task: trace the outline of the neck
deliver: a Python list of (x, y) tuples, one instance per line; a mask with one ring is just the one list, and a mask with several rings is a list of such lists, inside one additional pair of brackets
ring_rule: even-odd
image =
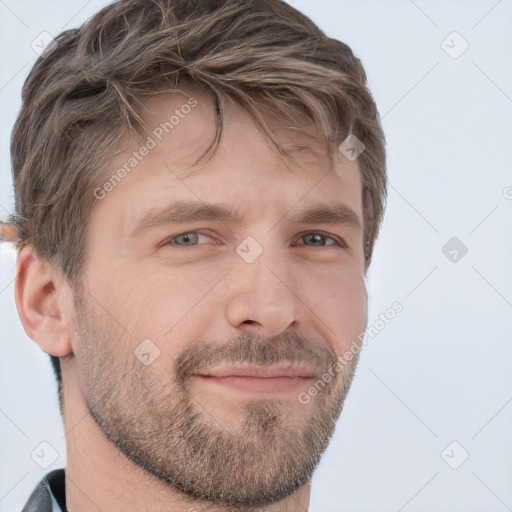
[[(227, 506), (217, 506), (202, 502), (193, 501), (141, 468), (125, 456), (106, 436), (91, 416), (85, 404), (75, 374), (65, 372), (63, 390), (63, 413), (66, 436), (67, 463), (66, 468), (66, 504), (69, 512), (124, 512), (128, 510), (136, 512), (163, 512), (167, 511), (200, 512), (226, 512)], [(291, 495), (276, 503), (258, 508), (250, 508), (254, 512), (308, 512), (311, 484), (306, 484)]]

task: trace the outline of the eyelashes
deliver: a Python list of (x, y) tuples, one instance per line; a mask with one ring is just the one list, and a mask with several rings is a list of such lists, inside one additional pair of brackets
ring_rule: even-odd
[[(205, 244), (195, 243), (192, 245), (183, 245), (174, 242), (181, 237), (194, 241), (198, 242), (200, 235), (214, 241), (214, 238), (205, 232), (200, 230), (193, 230), (171, 236), (165, 239), (160, 245), (163, 246), (167, 246), (183, 248), (191, 248)], [(319, 231), (311, 231), (299, 235), (298, 240), (302, 241), (313, 236), (317, 238), (330, 239), (333, 243), (325, 245), (315, 245), (299, 244), (305, 247), (319, 248), (336, 247), (343, 249), (349, 248), (344, 240), (337, 236)]]
[(313, 235), (325, 238), (326, 239), (330, 239), (334, 241), (334, 244), (327, 245), (321, 246), (323, 245), (317, 246), (314, 245), (310, 247), (329, 247), (337, 245), (341, 248), (347, 248), (347, 245), (344, 240), (336, 236), (321, 232), (315, 231), (308, 233), (300, 237), (301, 240)]

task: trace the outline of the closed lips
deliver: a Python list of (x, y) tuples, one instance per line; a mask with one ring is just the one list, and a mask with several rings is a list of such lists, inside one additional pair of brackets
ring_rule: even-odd
[(228, 377), (248, 377), (266, 379), (283, 377), (296, 378), (302, 378), (306, 379), (315, 377), (315, 373), (312, 367), (308, 365), (289, 364), (281, 365), (266, 366), (245, 364), (246, 365), (233, 365), (219, 366), (208, 370), (198, 371), (197, 374), (202, 377), (215, 377), (219, 378)]

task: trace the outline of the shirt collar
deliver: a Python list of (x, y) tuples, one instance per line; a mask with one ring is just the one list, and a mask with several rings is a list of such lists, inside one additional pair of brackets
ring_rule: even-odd
[(30, 496), (22, 512), (67, 512), (65, 500), (65, 471), (62, 467), (47, 474), (38, 484)]

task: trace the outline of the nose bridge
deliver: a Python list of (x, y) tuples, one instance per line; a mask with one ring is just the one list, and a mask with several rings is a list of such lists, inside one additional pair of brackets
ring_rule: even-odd
[(257, 324), (257, 328), (264, 331), (266, 336), (276, 336), (297, 320), (300, 312), (300, 302), (295, 293), (295, 280), (288, 250), (283, 241), (276, 238), (272, 232), (265, 236), (255, 237), (247, 237), (238, 245), (234, 259), (234, 270), (232, 280), (232, 293), (228, 307), (228, 316), (231, 323), (238, 327), (245, 322), (250, 321), (251, 325)]

